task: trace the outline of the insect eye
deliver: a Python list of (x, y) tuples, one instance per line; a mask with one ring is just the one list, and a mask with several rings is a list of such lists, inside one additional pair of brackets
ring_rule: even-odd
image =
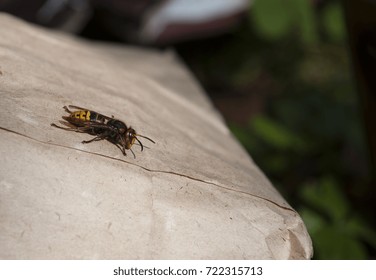
[(131, 143), (133, 144), (135, 136), (134, 135), (131, 131), (128, 132), (128, 136), (129, 138)]

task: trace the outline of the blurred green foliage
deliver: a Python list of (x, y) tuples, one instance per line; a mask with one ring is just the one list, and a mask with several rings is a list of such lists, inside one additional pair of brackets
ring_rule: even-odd
[(303, 186), (300, 192), (300, 196), (306, 204), (300, 207), (299, 211), (308, 228), (311, 235), (315, 243), (316, 253), (316, 258), (325, 259), (368, 259), (368, 253), (365, 244), (368, 244), (374, 247), (376, 246), (376, 233), (356, 214), (352, 210), (348, 200), (345, 197), (335, 179), (330, 176), (322, 178), (318, 181)]
[(260, 36), (272, 40), (276, 40), (288, 35), (293, 29), (299, 29), (301, 32), (303, 42), (308, 44), (316, 42), (318, 37), (317, 30), (315, 27), (315, 18), (314, 11), (310, 5), (310, 1), (300, 0), (285, 0), (287, 1), (274, 0), (258, 1), (256, 0), (250, 11), (250, 18)]
[[(376, 234), (375, 230), (376, 210), (372, 198), (367, 155), (356, 91), (351, 77), (349, 56), (346, 45), (346, 31), (342, 8), (338, 0), (319, 1), (297, 0), (256, 0), (250, 7), (247, 21), (226, 37), (203, 42), (184, 44), (177, 49), (193, 70), (224, 115), (232, 130), (249, 152), (255, 161), (301, 215), (313, 240), (316, 259), (361, 259), (376, 258)], [(254, 109), (241, 113), (239, 104), (245, 104)]]
[[(346, 160), (352, 160), (343, 153), (347, 148), (362, 157), (361, 161), (365, 162), (362, 133), (354, 88), (349, 74), (349, 64), (344, 46), (345, 40), (345, 27), (341, 4), (337, 1), (328, 1), (320, 12), (312, 6), (310, 1), (292, 0), (280, 10), (278, 22), (283, 22), (284, 29), (273, 28), (273, 24), (265, 28), (267, 22), (274, 22), (273, 15), (268, 12), (279, 0), (258, 0), (250, 10), (250, 20), (258, 35), (276, 42), (296, 31), (295, 42), (301, 46), (301, 56), (289, 81), (293, 81), (292, 89), (285, 87), (280, 98), (273, 100), (267, 113), (272, 116), (258, 116), (253, 118), (248, 128), (248, 137), (258, 138), (261, 143), (255, 143), (255, 140), (244, 142), (252, 145), (248, 147), (252, 155), (259, 152), (259, 145), (268, 146), (267, 151), (258, 156), (264, 167), (267, 173), (275, 174), (277, 178), (285, 175), (288, 170), (296, 170), (299, 174), (297, 191), (298, 197), (295, 201), (313, 239), (316, 259), (366, 259), (375, 257), (376, 241), (376, 233), (373, 229), (374, 225), (360, 218), (361, 213), (353, 208), (345, 194), (347, 179), (353, 179), (349, 188), (356, 188), (358, 183), (367, 185), (367, 178), (362, 177), (364, 170), (357, 170), (355, 165), (346, 166)], [(298, 170), (308, 162), (307, 171)], [(268, 149), (273, 149), (276, 153), (270, 154)], [(332, 60), (340, 54), (340, 59)], [(367, 246), (373, 249), (367, 251)], [(275, 73), (276, 80), (279, 74)], [(353, 178), (348, 178), (351, 173)]]

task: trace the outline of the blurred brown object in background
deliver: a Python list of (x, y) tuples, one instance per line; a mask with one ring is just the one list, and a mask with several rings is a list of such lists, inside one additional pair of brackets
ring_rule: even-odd
[(353, 63), (354, 74), (357, 82), (359, 96), (364, 116), (367, 133), (368, 142), (373, 166), (373, 180), (375, 183), (376, 165), (376, 83), (376, 1), (362, 0), (356, 1), (346, 0), (344, 3), (347, 27), (348, 26), (349, 40)]
[(79, 0), (32, 0), (28, 1), (16, 0), (0, 0), (0, 11), (12, 14), (25, 20), (45, 26), (62, 30), (66, 32), (79, 34), (94, 39), (129, 42), (138, 44), (159, 45), (167, 45), (183, 41), (211, 36), (229, 31), (235, 25), (241, 20), (248, 10), (251, 0), (234, 0), (230, 1), (224, 0), (197, 1), (193, 2), (184, 0)]

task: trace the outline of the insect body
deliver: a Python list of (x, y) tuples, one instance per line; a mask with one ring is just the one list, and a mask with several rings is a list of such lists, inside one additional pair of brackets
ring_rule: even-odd
[[(115, 116), (109, 117), (90, 110), (75, 106), (69, 105), (68, 107), (64, 106), (65, 111), (71, 115), (61, 117), (68, 122), (60, 122), (69, 127), (62, 127), (52, 123), (51, 125), (58, 128), (71, 131), (87, 133), (96, 136), (92, 139), (87, 141), (82, 141), (82, 143), (88, 143), (105, 139), (116, 145), (121, 150), (124, 156), (126, 154), (125, 149), (130, 150), (135, 157), (134, 153), (131, 149), (132, 145), (137, 141), (143, 151), (143, 145), (138, 138), (139, 137), (145, 138), (155, 144), (153, 140), (147, 137), (136, 133), (136, 132), (133, 128), (129, 127), (123, 122), (114, 118)], [(76, 111), (70, 111), (67, 107), (76, 109)]]

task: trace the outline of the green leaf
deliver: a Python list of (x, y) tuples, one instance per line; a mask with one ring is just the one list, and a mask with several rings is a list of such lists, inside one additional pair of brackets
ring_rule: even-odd
[(376, 248), (376, 231), (369, 225), (359, 217), (354, 215), (349, 220), (346, 226), (351, 234), (358, 236), (363, 240), (369, 244), (374, 248)]
[(273, 40), (279, 39), (289, 34), (294, 29), (300, 31), (302, 41), (309, 44), (317, 42), (318, 38), (318, 34), (316, 26), (316, 20), (313, 7), (310, 1), (302, 0), (287, 0), (283, 1), (277, 0), (257, 0), (251, 8), (251, 19), (257, 32), (264, 37)]
[(287, 128), (280, 124), (264, 116), (257, 116), (252, 119), (250, 124), (251, 128), (255, 135), (259, 137), (270, 145), (278, 149), (293, 149), (300, 148), (304, 147), (304, 142), (296, 135)]
[(341, 223), (345, 220), (346, 216), (349, 212), (350, 207), (345, 197), (341, 191), (340, 188), (334, 178), (328, 176), (323, 178), (317, 183), (311, 184), (304, 186), (301, 192), (302, 198), (314, 207), (330, 216), (333, 222), (339, 222)]
[(331, 39), (335, 41), (340, 41), (340, 42), (344, 41), (346, 31), (343, 12), (342, 8), (339, 2), (331, 2), (325, 9), (323, 12), (323, 23), (327, 32)]
[(317, 43), (318, 39), (318, 33), (316, 25), (316, 21), (313, 7), (311, 1), (293, 0), (293, 5), (297, 20), (296, 24), (298, 25), (300, 30), (303, 42), (307, 44)]
[(312, 236), (314, 241), (314, 245), (316, 253), (316, 258), (333, 260), (336, 259), (342, 260), (343, 259), (367, 259), (367, 253), (366, 249), (362, 243), (354, 237), (349, 235), (345, 233), (339, 229), (333, 226), (328, 226), (330, 227), (323, 228), (314, 235)]
[(327, 226), (327, 224), (323, 217), (322, 218), (319, 214), (312, 210), (306, 207), (303, 207), (302, 209), (298, 211), (302, 218), (306, 226), (308, 231), (310, 234), (314, 234), (321, 230), (323, 228)]
[(251, 18), (255, 28), (258, 33), (264, 37), (273, 40), (278, 39), (286, 35), (291, 29), (293, 23), (292, 16), (291, 3), (290, 1), (270, 0), (257, 0), (251, 7)]

